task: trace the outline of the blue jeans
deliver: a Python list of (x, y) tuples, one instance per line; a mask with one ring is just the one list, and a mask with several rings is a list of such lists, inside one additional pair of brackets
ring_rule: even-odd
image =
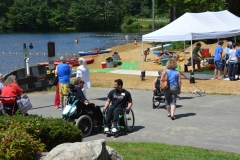
[(237, 67), (237, 63), (229, 63), (229, 75), (228, 75), (230, 80), (236, 79), (235, 78), (236, 71)]

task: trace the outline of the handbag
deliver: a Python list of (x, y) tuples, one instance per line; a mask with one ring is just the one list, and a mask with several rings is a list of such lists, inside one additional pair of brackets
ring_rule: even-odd
[[(68, 104), (65, 106), (62, 114), (62, 118), (66, 119), (70, 119), (69, 118), (77, 113), (77, 109), (76, 104), (78, 101), (79, 100), (75, 100), (73, 104)], [(68, 103), (68, 99), (67, 98), (67, 103)]]
[(58, 76), (55, 76), (52, 81), (52, 85), (56, 85), (55, 86), (57, 85), (59, 81)]
[(161, 81), (160, 79), (160, 90), (162, 90), (162, 91), (167, 89), (168, 87), (168, 81), (167, 70), (165, 74), (162, 79)]
[(26, 95), (24, 95), (20, 98), (22, 99), (17, 100), (17, 104), (19, 109), (20, 109), (20, 111), (23, 115), (27, 113), (27, 111), (31, 109), (33, 107), (28, 96)]

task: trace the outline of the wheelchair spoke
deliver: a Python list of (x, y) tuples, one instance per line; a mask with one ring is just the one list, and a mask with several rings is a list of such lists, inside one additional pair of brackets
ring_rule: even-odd
[(125, 118), (124, 116), (125, 120), (125, 126), (128, 132), (132, 131), (134, 128), (135, 123), (134, 114), (132, 110), (130, 110), (129, 114), (125, 114)]

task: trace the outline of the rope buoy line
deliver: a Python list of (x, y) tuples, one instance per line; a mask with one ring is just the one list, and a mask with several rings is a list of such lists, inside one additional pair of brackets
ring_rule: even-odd
[[(68, 39), (81, 38), (96, 37), (118, 37), (116, 36), (122, 37), (126, 37), (126, 35), (129, 37), (130, 36), (138, 37), (138, 35), (136, 34), (98, 34), (99, 35), (95, 35), (81, 36), (74, 36), (68, 37), (58, 38), (43, 40), (32, 41), (24, 42), (15, 42), (4, 44), (5, 43), (1, 44), (0, 43), (0, 47), (5, 46), (17, 45), (25, 43), (27, 43), (27, 44), (31, 42), (33, 43), (46, 42), (58, 40)], [(123, 41), (121, 40), (114, 40), (117, 41)], [(102, 41), (104, 40), (99, 40)], [(93, 42), (88, 42), (91, 43)]]

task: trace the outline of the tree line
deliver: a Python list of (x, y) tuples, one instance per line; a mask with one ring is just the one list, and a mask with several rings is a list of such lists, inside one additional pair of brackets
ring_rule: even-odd
[[(115, 28), (120, 28), (126, 17), (145, 18), (152, 18), (152, 0), (6, 0), (0, 2), (0, 30), (27, 31), (58, 31), (70, 29), (73, 29), (77, 31), (103, 30), (107, 30)], [(240, 13), (240, 0), (155, 0), (154, 4), (155, 16), (161, 18), (168, 18), (172, 21), (174, 20), (186, 12), (196, 12), (194, 13), (209, 11), (213, 11), (228, 10), (239, 17)]]

